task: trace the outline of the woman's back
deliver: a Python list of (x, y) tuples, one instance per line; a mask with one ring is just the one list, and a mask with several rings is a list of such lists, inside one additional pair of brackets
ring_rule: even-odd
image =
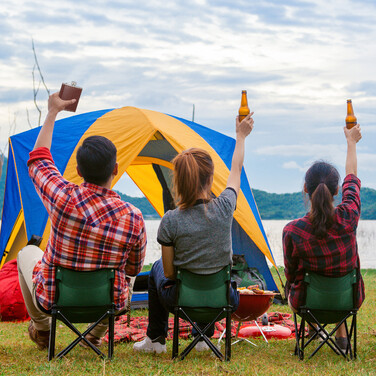
[(227, 188), (218, 197), (207, 202), (204, 200), (198, 200), (195, 205), (187, 209), (182, 210), (178, 208), (167, 212), (161, 222), (158, 233), (158, 242), (163, 245), (169, 246), (173, 245), (175, 249), (174, 262), (174, 266), (178, 266), (199, 274), (210, 274), (218, 271), (231, 262), (232, 256), (232, 250), (231, 231), (232, 219), (236, 204), (236, 194), (233, 189)]
[(335, 208), (333, 218), (333, 224), (327, 231), (326, 237), (318, 238), (315, 233), (309, 214), (286, 225), (283, 236), (283, 240), (285, 248), (285, 258), (296, 258), (298, 261), (298, 272), (303, 273), (305, 269), (329, 276), (341, 276), (352, 270), (357, 263), (358, 256), (356, 238), (356, 230), (360, 215), (360, 181), (355, 175), (348, 175), (344, 181), (343, 187), (342, 202)]

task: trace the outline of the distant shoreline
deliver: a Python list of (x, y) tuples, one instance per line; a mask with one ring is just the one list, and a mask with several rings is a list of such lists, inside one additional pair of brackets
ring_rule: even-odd
[[(376, 254), (374, 251), (374, 246), (376, 243), (376, 220), (360, 220), (357, 233), (357, 238), (360, 260), (361, 269), (376, 269)], [(263, 227), (275, 261), (277, 266), (283, 266), (282, 233), (284, 227), (291, 219), (283, 220), (269, 220), (267, 219), (262, 221)], [(145, 218), (148, 243), (145, 264), (151, 263), (161, 257), (160, 245), (157, 242), (157, 231), (159, 226), (159, 222), (158, 218), (150, 219)], [(270, 267), (271, 263), (267, 261)]]
[[(256, 189), (251, 189), (262, 220), (291, 220), (304, 216), (308, 210), (306, 206), (302, 192), (276, 194)], [(361, 215), (361, 219), (366, 220), (376, 220), (376, 190), (371, 188), (362, 187), (360, 193), (362, 206)], [(119, 194), (123, 201), (131, 203), (141, 211), (145, 219), (158, 219), (159, 215), (146, 197), (133, 197), (118, 191), (114, 190)], [(0, 202), (3, 203), (5, 186), (7, 160), (5, 157), (3, 167), (2, 174), (0, 178)], [(337, 195), (335, 203), (340, 203), (341, 195)]]
[[(269, 193), (261, 190), (253, 189), (252, 191), (260, 216), (264, 220), (292, 220), (304, 216), (307, 212), (309, 210), (305, 203), (301, 192), (281, 194)], [(376, 190), (369, 188), (362, 188), (360, 193), (362, 205), (361, 216), (361, 220), (376, 220)], [(158, 219), (159, 217), (154, 208), (145, 197), (135, 197), (129, 196), (120, 192), (116, 191), (121, 197), (125, 201), (129, 202), (141, 210), (145, 218), (152, 219)], [(339, 203), (341, 199), (341, 195), (338, 195), (335, 200), (335, 204)]]

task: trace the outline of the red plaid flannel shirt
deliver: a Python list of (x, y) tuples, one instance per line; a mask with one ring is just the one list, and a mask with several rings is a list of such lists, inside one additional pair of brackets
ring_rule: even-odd
[(64, 179), (54, 164), (52, 157), (48, 149), (43, 147), (30, 152), (30, 159), (28, 163), (30, 176), (51, 220), (51, 233), (42, 260), (36, 264), (33, 274), (33, 281), (36, 286), (36, 295), (39, 302), (45, 309), (50, 309), (54, 300), (55, 290), (55, 266), (60, 265), (66, 268), (78, 270), (94, 270), (102, 268), (115, 268), (114, 300), (117, 310), (122, 310), (125, 306), (128, 293), (128, 283), (125, 275), (135, 276), (142, 270), (146, 248), (146, 235), (144, 222), (141, 212), (131, 204), (123, 202), (118, 194), (108, 189), (89, 183), (84, 183), (78, 186)]
[(334, 225), (329, 229), (327, 237), (318, 240), (313, 233), (313, 229), (308, 215), (287, 224), (283, 231), (283, 241), (285, 272), (287, 281), (291, 284), (289, 298), (292, 306), (297, 310), (305, 301), (305, 290), (303, 282), (304, 271), (310, 271), (331, 277), (337, 277), (345, 275), (355, 268), (359, 269), (358, 294), (358, 308), (365, 298), (364, 285), (360, 272), (360, 266), (356, 236), (356, 231), (360, 215), (361, 202), (359, 194), (361, 182), (355, 175), (349, 174), (344, 180), (342, 188), (342, 203), (335, 208)]

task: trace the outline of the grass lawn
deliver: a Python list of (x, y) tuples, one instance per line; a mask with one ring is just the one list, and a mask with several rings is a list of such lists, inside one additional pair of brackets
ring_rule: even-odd
[[(77, 346), (65, 359), (47, 362), (47, 351), (38, 351), (35, 345), (29, 340), (27, 332), (27, 323), (12, 323), (0, 322), (0, 375), (137, 375), (295, 375), (376, 375), (376, 326), (375, 322), (376, 302), (376, 270), (362, 270), (366, 286), (366, 300), (358, 314), (358, 360), (348, 362), (342, 357), (335, 355), (326, 345), (315, 357), (310, 360), (299, 361), (293, 354), (294, 346), (294, 340), (270, 340), (268, 344), (260, 339), (255, 339), (256, 347), (243, 343), (236, 344), (232, 349), (232, 357), (230, 362), (221, 362), (205, 353), (197, 353), (194, 349), (184, 361), (171, 361), (172, 341), (168, 341), (166, 354), (161, 355), (133, 353), (132, 349), (133, 343), (123, 343), (115, 345), (114, 359), (110, 362), (101, 360), (93, 352)], [(58, 327), (57, 344), (57, 350), (61, 349), (72, 336), (65, 327)], [(288, 307), (273, 305), (269, 311), (289, 312)], [(137, 311), (133, 315), (145, 315), (147, 311)], [(187, 341), (180, 341), (183, 346)]]

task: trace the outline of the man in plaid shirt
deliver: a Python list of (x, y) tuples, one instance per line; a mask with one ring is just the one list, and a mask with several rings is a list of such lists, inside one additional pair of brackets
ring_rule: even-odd
[[(59, 112), (75, 101), (62, 101), (56, 93), (50, 96), (48, 103), (48, 113), (28, 162), (29, 174), (40, 197), (49, 215), (51, 223), (51, 231), (45, 252), (30, 244), (20, 251), (18, 257), (19, 279), (26, 306), (30, 316), (29, 335), (41, 350), (48, 347), (50, 316), (44, 312), (50, 310), (55, 296), (55, 266), (60, 265), (69, 269), (89, 271), (104, 268), (115, 268), (114, 295), (115, 305), (118, 312), (124, 310), (128, 293), (128, 283), (126, 276), (136, 276), (142, 269), (146, 247), (146, 236), (144, 220), (140, 211), (131, 204), (123, 202), (117, 194), (111, 190), (111, 184), (118, 171), (115, 145), (105, 137), (93, 136), (85, 139), (77, 152), (77, 172), (84, 179), (84, 183), (78, 186), (65, 180), (55, 166), (50, 151), (53, 130), (56, 117)], [(98, 347), (107, 328), (107, 323), (102, 323), (85, 337)]]

